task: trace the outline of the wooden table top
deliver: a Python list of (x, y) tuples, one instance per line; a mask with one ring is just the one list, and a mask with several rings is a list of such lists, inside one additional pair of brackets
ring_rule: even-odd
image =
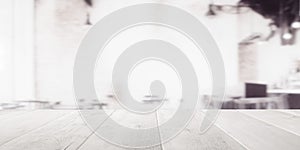
[(298, 89), (271, 89), (267, 91), (269, 94), (300, 94), (300, 90)]
[[(195, 149), (219, 149), (238, 150), (242, 149), (267, 150), (267, 149), (278, 150), (284, 149), (291, 150), (300, 148), (300, 110), (222, 110), (215, 124), (203, 135), (199, 134), (199, 123), (203, 116), (203, 112), (197, 112), (187, 128), (172, 140), (152, 149), (180, 150)], [(69, 149), (67, 150), (81, 149), (92, 150), (97, 149), (101, 150), (105, 149), (114, 150), (122, 149), (122, 148), (112, 145), (100, 139), (88, 128), (79, 115), (78, 111), (72, 110), (6, 110), (0, 112), (0, 150), (17, 150), (21, 149), (46, 150)], [(132, 117), (125, 117), (122, 110), (116, 110), (112, 112), (111, 117), (129, 125), (133, 127), (137, 126), (142, 127), (151, 124), (138, 122)], [(167, 112), (160, 112), (153, 120), (154, 124), (162, 121)]]

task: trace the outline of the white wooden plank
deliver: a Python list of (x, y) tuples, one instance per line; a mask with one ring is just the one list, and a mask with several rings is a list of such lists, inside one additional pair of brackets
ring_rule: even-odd
[(216, 123), (228, 133), (236, 139), (238, 139), (240, 143), (243, 143), (247, 148), (256, 150), (265, 149), (279, 150), (283, 149), (287, 149), (291, 150), (295, 149), (299, 149), (300, 145), (300, 137), (294, 134), (287, 132), (286, 131), (270, 125), (258, 120), (243, 114), (235, 110), (231, 111), (222, 111)]
[(300, 115), (300, 110), (286, 110), (284, 111), (295, 113), (293, 114)]
[[(300, 145), (300, 137), (290, 132), (299, 133), (299, 116), (288, 113), (281, 112), (268, 110), (264, 111), (249, 111), (237, 112), (237, 110), (227, 111), (223, 110), (218, 119), (215, 126), (213, 126), (203, 135), (199, 134), (200, 124), (203, 118), (202, 112), (197, 112), (195, 117), (183, 132), (167, 143), (163, 144), (163, 147), (156, 147), (151, 149), (225, 149), (291, 149), (297, 149)], [(106, 149), (113, 150), (124, 149), (106, 142), (102, 140), (89, 129), (84, 123), (79, 116), (75, 114), (69, 114), (74, 111), (40, 110), (39, 111), (27, 113), (21, 115), (17, 115), (11, 119), (6, 120), (4, 123), (0, 123), (0, 142), (1, 144), (0, 149), (10, 150), (23, 149), (89, 149)], [(132, 128), (146, 128), (158, 124), (159, 122), (154, 123), (156, 116), (144, 117), (125, 114), (125, 111), (117, 110), (111, 117), (121, 124), (126, 125)], [(162, 123), (163, 119), (167, 119), (171, 113), (160, 111), (158, 114), (160, 120), (156, 120)], [(96, 113), (92, 111), (87, 116), (93, 119), (99, 117)], [(106, 125), (100, 121), (97, 125)], [(108, 123), (106, 128), (110, 127)], [(285, 112), (290, 112), (290, 109)]]
[(1, 111), (0, 116), (0, 123), (4, 123), (5, 121), (14, 119), (15, 118), (23, 115), (27, 115), (27, 113), (31, 113), (34, 111), (32, 110), (4, 110), (6, 111)]
[[(124, 110), (118, 110), (112, 114), (110, 118), (111, 118), (122, 125), (124, 125), (130, 128), (139, 129), (143, 129), (152, 127), (157, 126), (157, 121), (155, 113), (145, 116), (128, 113)], [(86, 150), (95, 149), (118, 150), (123, 149), (125, 149), (107, 142), (102, 139), (95, 134), (94, 134), (79, 148), (82, 149), (88, 149)], [(101, 125), (101, 129), (106, 130), (112, 134), (113, 135), (117, 137), (119, 136), (117, 129), (112, 129), (112, 126), (106, 121)], [(147, 137), (140, 137), (141, 141), (134, 141), (137, 142), (143, 142), (143, 140), (147, 140)], [(149, 148), (150, 149), (162, 149), (160, 148), (162, 147), (158, 146), (157, 147)], [(133, 138), (131, 139), (124, 139), (125, 142), (129, 142), (126, 140), (132, 140), (137, 138)], [(159, 135), (159, 133), (157, 130), (157, 135)], [(152, 137), (148, 138), (151, 139)], [(134, 136), (136, 135), (131, 135)]]
[(16, 111), (14, 110), (0, 110), (0, 116), (7, 113), (14, 112)]
[(257, 110), (255, 111), (240, 111), (240, 112), (245, 114), (262, 121), (267, 123), (268, 124), (276, 127), (287, 131), (297, 135), (300, 136), (300, 116), (297, 116), (290, 113), (286, 113), (281, 111), (271, 110)]
[[(111, 144), (106, 141), (105, 141), (96, 135), (94, 133), (94, 135), (90, 137), (82, 147), (79, 148), (79, 150), (98, 150), (96, 149), (103, 150), (101, 149), (106, 150), (139, 150), (141, 149), (130, 148), (126, 148)], [(159, 146), (155, 146), (157, 147), (145, 148), (142, 149), (144, 150), (161, 150), (163, 149)]]
[[(65, 149), (70, 150), (75, 150), (79, 149), (82, 145), (90, 136), (94, 134), (93, 127), (94, 126), (100, 126), (107, 118), (108, 117), (103, 117), (103, 114), (98, 112), (103, 110), (90, 110), (92, 111), (87, 110), (87, 111), (83, 112), (88, 115), (89, 119), (93, 120), (97, 120), (97, 122), (96, 123), (91, 125), (92, 124), (87, 124), (86, 120), (84, 119), (82, 115), (80, 117), (81, 119), (84, 123), (85, 127), (78, 131), (77, 130), (77, 134), (79, 134), (82, 136), (79, 138), (76, 139), (78, 140), (74, 140), (71, 145), (70, 145)], [(106, 110), (107, 115), (110, 116), (114, 111), (115, 110)]]
[(8, 120), (3, 123), (0, 124), (0, 134), (1, 132), (0, 141), (0, 146), (18, 137), (31, 132), (65, 115), (69, 112), (68, 111), (48, 110), (40, 110), (28, 113), (27, 113), (18, 117)]
[(45, 149), (43, 150), (50, 149), (62, 149), (64, 148), (61, 142), (65, 142), (65, 140), (69, 140), (70, 139), (66, 139), (60, 138), (65, 136), (70, 133), (69, 132), (73, 130), (73, 128), (71, 128), (70, 124), (76, 124), (79, 117), (79, 115), (73, 112), (69, 112), (73, 114), (68, 115), (64, 115), (64, 116), (34, 131), (24, 135), (18, 137), (0, 146), (1, 149), (17, 150), (18, 149)]
[[(212, 126), (208, 131), (203, 134), (200, 133), (200, 126), (204, 116), (203, 115), (200, 111), (198, 111), (187, 127), (178, 135), (168, 142), (163, 144), (163, 148), (167, 150), (177, 150), (186, 149), (190, 150), (207, 149), (220, 149), (237, 150), (246, 149), (236, 141), (229, 136), (216, 126)], [(165, 111), (159, 111), (159, 120), (163, 120), (169, 113)]]
[[(39, 129), (24, 136), (17, 138), (10, 142), (5, 144), (0, 148), (13, 150), (22, 149), (38, 150), (42, 149), (44, 150), (61, 149), (76, 149), (92, 132), (86, 125), (82, 119), (78, 112), (72, 111), (68, 112), (73, 114), (63, 117), (54, 121)], [(96, 115), (98, 111), (89, 110), (90, 117), (100, 117)]]

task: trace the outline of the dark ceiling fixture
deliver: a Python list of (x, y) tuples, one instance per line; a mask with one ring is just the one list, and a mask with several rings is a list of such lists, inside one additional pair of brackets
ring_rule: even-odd
[(93, 5), (93, 4), (92, 0), (84, 0), (86, 4), (90, 6), (91, 8)]
[(86, 22), (85, 24), (88, 25), (92, 25), (91, 21), (90, 20), (90, 14), (88, 12), (86, 16), (87, 17)]
[(235, 5), (220, 5), (214, 4), (213, 1), (210, 5), (209, 3), (209, 9), (207, 13), (205, 14), (208, 16), (216, 16), (218, 11), (219, 12), (220, 12), (232, 14), (239, 14), (248, 12), (250, 10), (248, 6), (248, 5), (241, 4)]
[[(92, 24), (90, 20), (90, 15), (89, 10), (86, 15), (87, 18), (85, 24), (88, 25), (92, 25)], [(93, 5), (93, 4), (92, 0), (84, 0), (84, 2), (89, 6), (87, 7), (92, 7)]]
[(256, 34), (253, 36), (249, 36), (246, 40), (252, 39), (253, 42), (253, 37), (257, 37), (254, 39), (262, 39), (267, 42), (271, 38), (278, 32), (275, 31), (280, 31), (281, 39), (281, 45), (294, 45), (296, 37), (296, 33), (300, 28), (300, 15), (299, 4), (300, 0), (240, 0), (237, 5), (218, 5), (214, 4), (213, 0), (211, 0), (211, 4), (209, 5), (209, 9), (206, 15), (211, 17), (216, 16), (218, 12), (234, 14), (246, 13), (251, 9), (264, 17), (264, 18), (271, 19), (273, 23), (270, 29), (270, 33), (266, 38), (262, 38)]
[(300, 27), (300, 17), (299, 4), (299, 0), (241, 0), (238, 5), (247, 5), (254, 11), (266, 18), (273, 20), (274, 24), (280, 29), (281, 35), (281, 41), (282, 45), (290, 45), (294, 44), (296, 36), (296, 32)]
[(216, 13), (214, 9), (213, 8), (213, 4), (209, 4), (209, 9), (207, 13), (206, 12), (206, 16), (216, 16)]
[(244, 4), (248, 5), (251, 9), (260, 14), (264, 17), (270, 19), (272, 19), (274, 22), (278, 27), (280, 26), (283, 19), (289, 23), (287, 24), (291, 24), (295, 19), (299, 17), (299, 0), (242, 0), (238, 3), (240, 4)]

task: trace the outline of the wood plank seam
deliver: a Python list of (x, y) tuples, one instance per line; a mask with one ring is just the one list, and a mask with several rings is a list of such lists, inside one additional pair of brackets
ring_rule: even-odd
[(293, 112), (291, 112), (283, 110), (277, 110), (277, 112), (279, 112), (292, 115), (295, 116), (300, 117), (300, 115)]
[(274, 127), (284, 131), (295, 135), (300, 137), (300, 135), (298, 133), (294, 133), (294, 132), (287, 129), (285, 129), (281, 127), (276, 125), (263, 120), (253, 116), (247, 114), (240, 111), (236, 111), (240, 113), (241, 113), (246, 116), (257, 120), (266, 124)]
[[(81, 119), (79, 115), (74, 111), (73, 112), (68, 114), (71, 114), (63, 118), (61, 118), (52, 122), (40, 129), (24, 136), (17, 140), (15, 140), (8, 145), (5, 145), (5, 148), (13, 145), (17, 143), (19, 142), (17, 141), (26, 141), (27, 138), (31, 136), (36, 136), (43, 137), (44, 135), (47, 137), (55, 139), (57, 141), (57, 145), (60, 145), (59, 148), (57, 147), (56, 149), (63, 149), (75, 143), (73, 140), (66, 140), (64, 139), (65, 142), (61, 145), (61, 139), (59, 137), (54, 136), (61, 133), (58, 131), (64, 131), (63, 136), (60, 137), (70, 137), (67, 135), (73, 135), (71, 134), (76, 133), (79, 127), (77, 127), (77, 128), (74, 127), (75, 130), (68, 130), (66, 129), (71, 129), (73, 124), (75, 124), (80, 120), (81, 123)], [(42, 133), (45, 131), (49, 131), (49, 128), (53, 127), (58, 124), (59, 125), (58, 128), (53, 128), (51, 129), (57, 129), (52, 131), (54, 132), (47, 132), (46, 134)], [(82, 122), (82, 126), (79, 126), (82, 127), (86, 127)], [(40, 142), (43, 143), (42, 139)], [(32, 143), (33, 143), (33, 141), (29, 142)], [(39, 141), (34, 141), (37, 142)]]
[(163, 143), (162, 144), (162, 139), (159, 127), (159, 124), (158, 113), (156, 110), (155, 112), (156, 116), (155, 114), (156, 118), (155, 116), (156, 120), (157, 126), (159, 136), (160, 144), (159, 145), (161, 150), (164, 150)]
[(84, 139), (81, 143), (76, 149), (77, 150), (79, 150), (86, 142), (92, 135), (95, 135), (96, 131), (102, 126), (107, 119), (111, 117), (114, 112), (116, 112), (116, 110), (115, 110), (109, 114), (106, 119), (101, 122), (93, 132), (92, 130), (92, 134), (91, 132), (87, 137), (87, 138)]
[[(212, 124), (214, 125), (221, 130), (231, 138), (238, 143), (247, 150), (250, 150), (250, 148), (245, 145), (245, 144), (240, 141), (235, 137), (228, 132), (226, 130), (216, 123)], [(202, 111), (199, 113), (202, 113), (204, 115), (206, 114)]]
[(52, 122), (56, 121), (56, 120), (60, 119), (69, 115), (72, 115), (70, 114), (65, 114), (59, 117), (49, 121), (43, 124), (37, 128), (32, 129), (23, 134), (12, 138), (7, 140), (8, 141), (3, 142), (0, 146), (1, 147), (9, 143), (14, 140), (24, 136), (30, 133), (40, 129)]
[(72, 142), (68, 144), (64, 149), (65, 150), (66, 150), (74, 143)]
[[(64, 149), (65, 150), (69, 149), (69, 148), (73, 143), (74, 145), (74, 141), (70, 142)], [(85, 127), (90, 128), (88, 127), (87, 127), (85, 123), (84, 122)], [(77, 131), (80, 130), (80, 126), (77, 130)], [(79, 116), (78, 116), (78, 117), (82, 118)], [(88, 138), (88, 137), (89, 136), (85, 137)], [(84, 138), (83, 142), (85, 140)]]

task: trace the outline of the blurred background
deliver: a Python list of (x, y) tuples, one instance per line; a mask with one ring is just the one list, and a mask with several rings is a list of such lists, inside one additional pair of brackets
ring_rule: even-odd
[[(209, 67), (204, 58), (201, 54), (195, 54), (193, 45), (188, 43), (185, 38), (167, 29), (151, 26), (132, 29), (121, 34), (107, 47), (103, 62), (99, 62), (99, 68), (95, 68), (95, 81), (99, 99), (95, 100), (80, 98), (79, 106), (76, 105), (73, 90), (73, 66), (78, 46), (86, 33), (98, 20), (112, 12), (126, 6), (141, 3), (139, 0), (10, 0), (0, 0), (0, 109), (32, 108), (39, 109), (101, 109), (105, 107), (112, 107), (115, 96), (112, 89), (110, 75), (116, 54), (120, 53), (122, 46), (130, 45), (138, 40), (153, 37), (171, 40), (179, 46), (188, 55), (196, 69), (199, 81), (201, 96), (200, 102), (206, 103), (211, 100), (211, 83)], [(191, 13), (205, 24), (218, 44), (222, 54), (226, 71), (226, 80), (227, 88), (222, 109), (300, 109), (300, 41), (299, 37), (300, 21), (299, 0), (146, 0), (142, 2), (153, 2), (169, 4), (183, 9)], [(131, 90), (135, 97), (145, 103), (160, 101), (164, 99), (155, 99), (153, 95), (149, 95), (147, 84), (156, 77), (162, 78), (168, 90), (168, 94), (165, 100), (169, 101), (168, 105), (178, 105), (180, 101), (180, 83), (174, 71), (163, 65), (152, 63), (136, 68), (136, 72), (131, 77)], [(214, 100), (211, 105), (222, 103)]]

